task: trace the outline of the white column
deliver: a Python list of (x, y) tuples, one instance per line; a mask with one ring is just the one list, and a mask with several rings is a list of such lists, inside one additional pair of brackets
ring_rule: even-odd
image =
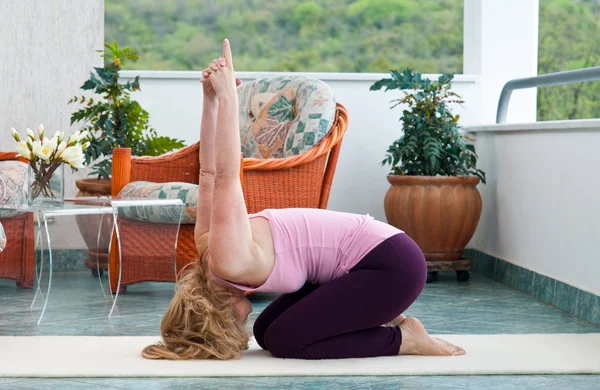
[[(64, 0), (0, 0), (0, 151), (16, 151), (15, 144), (11, 136), (10, 127), (15, 127), (23, 133), (25, 127), (36, 128), (42, 122), (48, 132), (63, 131), (69, 134), (80, 126), (70, 126), (70, 116), (78, 105), (68, 105), (69, 99), (76, 95), (81, 96), (81, 87), (95, 66), (102, 66), (102, 59), (97, 51), (103, 49), (104, 35), (104, 0), (88, 0), (84, 1)], [(53, 248), (85, 248), (76, 224), (62, 218), (51, 230)], [(65, 195), (70, 198), (76, 195), (75, 179), (86, 175), (85, 171), (72, 174), (70, 168), (65, 168)]]
[[(506, 82), (512, 79), (537, 75), (539, 0), (464, 0), (464, 74), (478, 75), (480, 84), (479, 124), (495, 123), (496, 111), (501, 89)], [(507, 119), (508, 123), (532, 122), (536, 120), (536, 89), (514, 91), (511, 98)]]

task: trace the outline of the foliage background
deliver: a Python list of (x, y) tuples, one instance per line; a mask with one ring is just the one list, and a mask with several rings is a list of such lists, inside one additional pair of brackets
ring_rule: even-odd
[[(200, 70), (220, 51), (222, 39), (227, 36), (231, 40), (236, 56), (236, 69), (243, 71), (381, 72), (409, 67), (423, 73), (462, 73), (463, 33), (463, 0), (171, 0), (167, 1), (145, 0), (105, 0), (105, 41), (117, 40), (122, 46), (130, 46), (140, 53), (140, 61), (128, 65), (125, 69), (170, 70)], [(540, 0), (539, 59), (539, 74), (597, 65), (600, 57), (600, 0)], [(600, 117), (600, 81), (543, 88), (538, 91), (538, 120), (569, 119)]]

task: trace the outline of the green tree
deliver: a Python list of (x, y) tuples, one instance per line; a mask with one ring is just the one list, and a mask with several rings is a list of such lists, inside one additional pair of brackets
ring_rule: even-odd
[[(538, 73), (542, 74), (596, 66), (600, 57), (600, 45), (598, 45), (598, 36), (600, 36), (600, 3), (596, 0), (583, 0), (579, 1), (565, 0), (540, 0), (540, 7), (538, 69)], [(555, 120), (600, 117), (600, 82), (589, 82), (566, 85), (538, 88), (538, 99), (537, 120)]]
[(463, 0), (305, 0), (297, 2), (286, 0), (179, 0), (157, 2), (153, 0), (105, 0), (105, 34), (108, 41), (115, 40), (139, 48), (140, 61), (126, 65), (131, 69), (201, 70), (218, 54), (223, 37), (230, 37), (236, 56), (236, 68), (241, 71), (309, 71), (332, 72), (387, 72), (392, 68), (411, 66), (429, 73), (462, 72), (462, 34)]

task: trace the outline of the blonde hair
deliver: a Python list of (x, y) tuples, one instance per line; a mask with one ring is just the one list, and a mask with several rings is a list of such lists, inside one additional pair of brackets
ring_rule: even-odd
[(209, 274), (208, 267), (208, 233), (197, 238), (196, 243), (200, 257), (199, 261), (194, 262), (180, 280), (174, 296), (161, 322), (161, 330), (162, 342), (143, 348), (142, 357), (149, 359), (186, 360), (191, 359), (218, 359), (222, 360), (238, 358), (243, 350), (248, 349), (248, 342), (249, 338), (244, 325), (233, 305), (234, 290), (214, 281)]

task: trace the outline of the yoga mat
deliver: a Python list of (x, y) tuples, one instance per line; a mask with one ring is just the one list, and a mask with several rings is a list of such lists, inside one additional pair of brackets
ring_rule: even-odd
[(157, 341), (159, 337), (94, 337), (48, 336), (26, 337), (0, 337), (0, 377), (214, 377), (245, 376), (312, 376), (445, 375), (520, 374), (600, 374), (600, 333), (590, 334), (449, 335), (440, 336), (467, 349), (467, 355), (454, 357), (436, 357), (406, 356), (312, 361), (274, 358), (268, 352), (261, 350), (253, 340), (249, 350), (244, 352), (242, 359), (226, 361), (201, 360), (187, 361), (156, 361), (143, 359), (139, 353), (145, 346)]

